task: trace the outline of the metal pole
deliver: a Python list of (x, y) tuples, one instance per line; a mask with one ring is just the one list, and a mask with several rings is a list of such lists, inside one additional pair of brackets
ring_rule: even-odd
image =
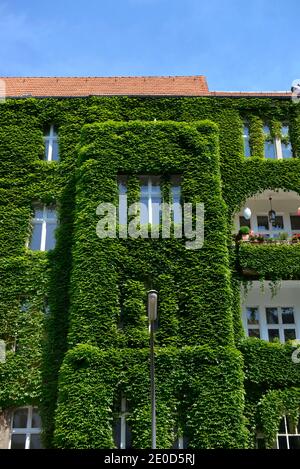
[(154, 322), (152, 319), (150, 322), (150, 367), (151, 389), (151, 419), (152, 441), (152, 449), (156, 449), (156, 412), (155, 379), (155, 374), (154, 351)]

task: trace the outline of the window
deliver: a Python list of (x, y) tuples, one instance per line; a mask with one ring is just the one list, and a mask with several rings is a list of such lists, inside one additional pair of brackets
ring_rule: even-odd
[[(2, 347), (4, 347), (4, 353), (7, 352), (16, 352), (17, 348), (17, 335), (11, 336), (13, 335), (1, 334), (0, 337), (0, 348), (2, 342)], [(1, 358), (1, 354), (0, 352), (0, 356)], [(0, 362), (1, 364), (1, 360), (0, 358)], [(1, 353), (1, 348), (0, 351)]]
[(293, 157), (292, 148), (289, 138), (289, 127), (285, 125), (283, 125), (281, 131), (281, 140), (280, 138), (278, 142), (281, 147), (281, 157), (285, 159), (291, 158)]
[(265, 139), (264, 148), (265, 158), (275, 159), (277, 155), (276, 156), (275, 146), (275, 142), (272, 138), (270, 133), (270, 129), (268, 126), (264, 126), (263, 131), (264, 131)]
[(41, 420), (37, 408), (32, 407), (27, 407), (16, 409), (13, 414), (12, 423), (11, 436), (9, 448), (12, 449), (42, 449), (41, 438)]
[(33, 250), (47, 251), (55, 247), (55, 230), (57, 226), (57, 219), (56, 210), (54, 206), (35, 206), (34, 217), (32, 221), (33, 227), (31, 239), (29, 248)]
[(45, 132), (44, 136), (45, 150), (45, 158), (43, 158), (47, 161), (57, 161), (59, 158), (58, 137), (57, 128), (53, 125), (51, 125)]
[(240, 227), (245, 226), (249, 226), (247, 227), (251, 228), (251, 224), (250, 219), (246, 219), (244, 216), (240, 216), (239, 219), (239, 221)]
[(247, 323), (247, 328), (248, 336), (251, 337), (255, 337), (260, 338), (260, 325), (259, 308), (257, 307), (247, 307), (246, 309)]
[(290, 215), (290, 217), (291, 227), (292, 231), (300, 231), (300, 216), (298, 215)]
[(257, 435), (256, 442), (256, 449), (266, 449), (266, 441), (263, 435), (259, 434), (261, 435)]
[(114, 436), (115, 444), (118, 449), (126, 449), (131, 448), (131, 431), (129, 426), (126, 420), (128, 413), (127, 401), (126, 398), (121, 398), (121, 407), (118, 419), (114, 429)]
[(276, 445), (277, 449), (300, 449), (300, 422), (297, 426), (293, 424), (292, 420), (288, 416), (284, 416), (281, 421), (278, 434), (277, 433), (277, 438)]
[[(145, 224), (149, 223), (155, 225), (159, 225), (161, 220), (161, 205), (162, 201), (161, 180), (160, 176), (139, 176), (140, 186), (140, 220), (141, 224)], [(182, 223), (181, 193), (180, 178), (179, 176), (172, 176), (170, 179), (171, 184), (170, 197), (172, 205), (172, 219), (174, 223)], [(127, 224), (127, 187), (128, 179), (125, 175), (118, 178), (119, 188), (119, 224)]]
[(293, 157), (292, 149), (289, 137), (289, 127), (286, 125), (282, 125), (281, 129), (281, 133), (280, 137), (273, 139), (270, 133), (270, 130), (268, 126), (264, 126), (265, 142), (265, 157), (273, 159), (288, 159)]
[(266, 317), (268, 336), (268, 340), (271, 342), (278, 338), (282, 343), (296, 339), (296, 330), (294, 314), (294, 309), (291, 307), (266, 307)]
[(48, 297), (46, 297), (44, 298), (43, 311), (45, 315), (49, 315), (51, 311), (49, 303)]
[(271, 342), (278, 340), (283, 343), (297, 338), (295, 314), (294, 308), (290, 306), (270, 306), (266, 307), (252, 306), (247, 306), (245, 310), (244, 321), (245, 319), (245, 325), (248, 337), (252, 337), (261, 338)]
[(188, 447), (189, 442), (189, 438), (185, 436), (178, 436), (178, 437), (175, 441), (172, 447), (172, 449), (187, 449)]
[(249, 140), (249, 129), (248, 125), (244, 125), (243, 132), (244, 150), (244, 156), (246, 157), (250, 157), (251, 155), (250, 145)]
[(268, 238), (270, 235), (273, 239), (274, 238), (278, 237), (279, 233), (284, 230), (284, 222), (283, 215), (276, 215), (274, 223), (270, 223), (268, 215), (267, 214), (265, 215), (257, 215), (257, 228), (260, 233), (265, 234)]
[(257, 217), (257, 223), (258, 231), (268, 231), (269, 229), (269, 223), (268, 216), (266, 215), (260, 215), (258, 216)]

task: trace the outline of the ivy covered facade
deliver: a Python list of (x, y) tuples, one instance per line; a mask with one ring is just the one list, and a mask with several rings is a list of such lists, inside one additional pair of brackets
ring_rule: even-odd
[[(34, 428), (41, 428), (44, 448), (113, 448), (117, 447), (116, 428), (123, 411), (132, 448), (149, 448), (151, 444), (149, 334), (146, 307), (147, 290), (154, 288), (159, 294), (158, 322), (155, 337), (157, 412), (157, 448), (172, 448), (180, 437), (189, 448), (256, 448), (257, 435), (262, 435), (266, 447), (274, 447), (282, 418), (286, 416), (297, 425), (300, 405), (300, 364), (291, 360), (296, 346), (246, 337), (242, 324), (241, 287), (255, 281), (300, 281), (300, 244), (261, 244), (232, 242), (233, 218), (248, 198), (268, 190), (300, 191), (300, 108), (291, 99), (276, 97), (210, 97), (107, 97), (7, 99), (0, 107), (0, 253), (0, 339), (6, 343), (6, 361), (0, 364), (0, 446), (8, 447), (14, 425), (12, 416), (15, 409), (26, 407), (30, 412), (24, 433), (35, 434)], [(168, 201), (172, 175), (180, 175), (182, 201), (192, 203), (203, 202), (205, 206), (204, 246), (197, 250), (186, 249), (185, 239), (99, 238), (95, 230), (99, 219), (96, 210), (101, 201), (119, 205), (118, 177), (126, 176), (128, 203), (140, 201), (140, 175), (160, 176), (162, 197)], [(58, 215), (55, 249), (46, 250), (31, 249), (33, 211), (36, 204), (45, 207), (56, 206)], [(265, 137), (262, 126), (268, 123), (271, 137), (278, 137), (282, 125), (287, 123), (294, 158), (277, 160), (264, 158)], [(58, 129), (59, 159), (45, 160), (44, 128)], [(245, 157), (243, 131), (245, 121), (249, 127), (250, 157)], [(36, 407), (41, 411), (42, 425), (33, 424)]]

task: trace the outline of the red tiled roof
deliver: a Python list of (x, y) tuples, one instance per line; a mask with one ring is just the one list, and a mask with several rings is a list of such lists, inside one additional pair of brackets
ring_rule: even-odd
[(268, 97), (291, 98), (291, 92), (287, 91), (245, 92), (231, 91), (209, 91), (205, 76), (162, 76), (158, 77), (154, 76), (144, 77), (4, 77), (0, 78), (5, 82), (6, 90), (5, 97), (80, 97), (93, 95), (104, 96), (114, 96), (118, 95), (133, 96), (206, 96), (229, 97)]
[(30, 96), (37, 97), (76, 97), (93, 95), (108, 96), (116, 95), (145, 96), (203, 96), (209, 93), (205, 77), (203, 76), (189, 76), (157, 77), (148, 77), (4, 77), (0, 79), (4, 80), (6, 87), (6, 97), (15, 97)]

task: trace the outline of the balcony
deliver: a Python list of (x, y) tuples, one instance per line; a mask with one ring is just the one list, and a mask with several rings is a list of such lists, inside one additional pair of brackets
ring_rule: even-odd
[[(268, 190), (251, 198), (247, 199), (240, 212), (236, 214), (234, 219), (235, 233), (248, 230), (249, 234), (245, 233), (244, 236), (240, 236), (240, 241), (255, 244), (295, 244), (300, 242), (300, 197), (296, 192), (279, 190), (275, 191)], [(245, 211), (249, 213), (245, 219)]]
[(261, 243), (241, 242), (238, 249), (237, 260), (240, 272), (245, 276), (252, 279), (267, 279), (275, 281), (278, 280), (300, 279), (300, 243), (293, 244), (283, 243)]

